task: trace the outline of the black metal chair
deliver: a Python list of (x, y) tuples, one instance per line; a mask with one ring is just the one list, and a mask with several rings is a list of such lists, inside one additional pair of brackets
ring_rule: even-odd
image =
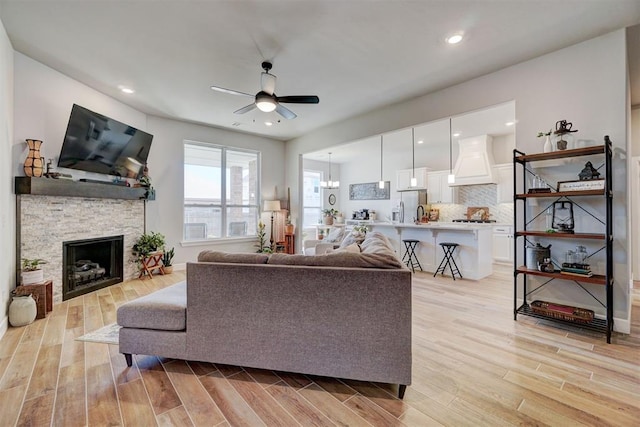
[(456, 280), (455, 274), (458, 274), (459, 278), (462, 278), (460, 271), (454, 259), (454, 253), (459, 244), (455, 243), (444, 242), (440, 244), (444, 252), (444, 256), (441, 262), (433, 276), (435, 277), (438, 273), (442, 273), (443, 276), (448, 265), (451, 272), (452, 278)]
[(402, 239), (405, 246), (405, 252), (402, 258), (402, 262), (406, 264), (410, 269), (411, 267), (412, 272), (415, 272), (415, 267), (419, 267), (421, 271), (425, 271), (422, 268), (420, 263), (415, 253), (415, 250), (419, 242), (421, 241), (413, 239)]

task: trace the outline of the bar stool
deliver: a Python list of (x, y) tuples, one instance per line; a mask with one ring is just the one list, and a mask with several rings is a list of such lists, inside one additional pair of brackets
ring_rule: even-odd
[(415, 272), (415, 267), (419, 267), (421, 271), (425, 271), (422, 268), (420, 263), (415, 253), (415, 249), (420, 241), (413, 239), (402, 239), (405, 246), (405, 252), (402, 258), (402, 262), (406, 264), (410, 269), (411, 267), (412, 272)]
[(461, 279), (462, 276), (454, 259), (454, 253), (455, 249), (460, 245), (456, 243), (446, 243), (444, 242), (440, 244), (444, 252), (444, 257), (441, 262), (439, 266), (433, 276), (435, 277), (438, 273), (442, 273), (444, 275), (447, 265), (450, 269), (451, 273), (453, 279), (455, 280), (455, 274), (457, 273)]

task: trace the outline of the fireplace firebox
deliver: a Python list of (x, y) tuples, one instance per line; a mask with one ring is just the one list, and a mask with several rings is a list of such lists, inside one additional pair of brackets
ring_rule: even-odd
[(63, 301), (90, 292), (118, 283), (123, 282), (123, 247), (124, 235), (104, 237), (63, 242)]

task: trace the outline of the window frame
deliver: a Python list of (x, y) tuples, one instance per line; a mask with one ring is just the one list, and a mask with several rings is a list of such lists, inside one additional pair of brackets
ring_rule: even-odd
[[(257, 230), (253, 230), (251, 235), (248, 229), (248, 234), (244, 236), (229, 236), (229, 229), (227, 210), (230, 208), (255, 208), (255, 222), (258, 223), (260, 219), (261, 183), (261, 175), (262, 152), (257, 150), (192, 140), (183, 140), (183, 171), (182, 175), (183, 183), (182, 224), (183, 231), (182, 236), (182, 245), (187, 246), (232, 241), (236, 242), (243, 241), (252, 241), (256, 239), (257, 235)], [(220, 204), (213, 204), (206, 205), (216, 208), (220, 207), (221, 237), (206, 237), (202, 239), (187, 239), (184, 231), (186, 222), (185, 210), (187, 203), (184, 192), (185, 178), (185, 150), (187, 145), (203, 147), (209, 149), (221, 151), (220, 160)], [(257, 162), (256, 167), (255, 200), (255, 204), (240, 205), (236, 204), (231, 205), (227, 203), (227, 152), (255, 154)]]

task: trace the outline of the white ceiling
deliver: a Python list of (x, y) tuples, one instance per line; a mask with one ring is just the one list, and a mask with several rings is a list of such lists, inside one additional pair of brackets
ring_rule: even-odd
[[(389, 1), (258, 0), (212, 1), (0, 0), (0, 16), (15, 50), (146, 113), (248, 132), (287, 140), (329, 124), (383, 106), (428, 93), (620, 28), (640, 23), (640, 0), (459, 0)], [(260, 88), (261, 61), (270, 59), (274, 65), (272, 73), (278, 76), (277, 95), (319, 95), (319, 105), (285, 104), (299, 116), (266, 128), (263, 120), (275, 118), (275, 113), (254, 112), (236, 116), (233, 111), (246, 105), (250, 99), (209, 90), (214, 85), (254, 94)], [(445, 35), (463, 30), (466, 39), (456, 47), (444, 44)], [(129, 96), (118, 91), (120, 85), (132, 87), (136, 92)]]

